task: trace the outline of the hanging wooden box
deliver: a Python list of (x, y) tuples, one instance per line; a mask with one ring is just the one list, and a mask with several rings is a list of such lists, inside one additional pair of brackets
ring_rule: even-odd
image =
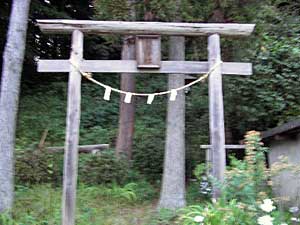
[(159, 69), (161, 65), (161, 37), (158, 35), (139, 35), (137, 36), (136, 37), (136, 55), (137, 67), (140, 69)]

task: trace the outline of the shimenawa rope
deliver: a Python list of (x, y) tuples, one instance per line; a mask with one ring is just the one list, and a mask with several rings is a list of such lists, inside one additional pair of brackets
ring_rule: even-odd
[(110, 100), (110, 95), (112, 91), (122, 94), (126, 94), (125, 95), (124, 103), (130, 103), (131, 101), (132, 96), (144, 96), (148, 97), (147, 102), (147, 104), (151, 104), (156, 96), (170, 94), (170, 101), (174, 101), (176, 100), (177, 92), (181, 90), (183, 90), (204, 80), (216, 69), (222, 64), (222, 61), (219, 61), (214, 64), (207, 73), (203, 75), (194, 81), (191, 82), (183, 86), (169, 90), (161, 92), (149, 93), (143, 93), (129, 92), (114, 88), (104, 84), (96, 80), (92, 77), (92, 73), (82, 71), (77, 64), (70, 60), (70, 64), (84, 77), (94, 83), (104, 88), (105, 88), (105, 92), (104, 97), (105, 100)]

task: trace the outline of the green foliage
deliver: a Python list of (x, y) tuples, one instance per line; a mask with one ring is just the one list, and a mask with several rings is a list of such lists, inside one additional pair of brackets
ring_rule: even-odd
[(216, 204), (208, 203), (204, 206), (205, 205), (196, 205), (188, 207), (182, 211), (183, 215), (179, 218), (183, 225), (197, 225), (200, 223), (195, 221), (196, 216), (202, 216), (204, 220), (204, 224), (213, 225), (220, 225), (218, 224), (227, 225), (237, 225), (235, 224), (251, 225), (256, 224), (255, 216), (255, 210), (250, 213), (246, 211), (238, 204), (236, 200), (229, 201), (225, 204), (221, 202), (217, 202)]
[[(266, 160), (265, 157), (266, 149), (261, 142), (260, 134), (259, 132), (251, 131), (245, 136), (246, 152), (246, 156), (244, 161), (240, 161), (236, 159), (232, 158), (232, 163), (226, 174), (226, 180), (222, 187), (221, 197), (217, 200), (213, 200), (213, 203), (209, 203), (189, 206), (182, 210), (182, 214), (179, 219), (180, 223), (184, 225), (202, 224), (215, 225), (228, 225), (243, 224), (248, 225), (257, 224), (258, 220), (262, 220), (265, 216), (275, 222), (272, 224), (281, 224), (286, 219), (283, 213), (278, 211), (274, 211), (273, 202), (269, 199), (270, 195), (268, 191), (267, 180), (270, 178), (265, 165)], [(195, 175), (200, 178), (204, 168), (201, 164), (195, 169)], [(268, 208), (262, 206), (263, 200), (265, 205), (268, 205)]]
[(164, 145), (164, 131), (162, 134), (160, 127), (151, 127), (146, 124), (148, 123), (141, 123), (137, 122), (136, 127), (135, 134), (135, 138), (133, 156), (133, 166), (141, 173), (145, 175), (148, 179), (156, 181), (160, 179), (160, 176), (162, 172)]
[(16, 183), (20, 185), (20, 184), (25, 185), (40, 184), (45, 183), (60, 184), (62, 175), (62, 167), (61, 169), (62, 161), (61, 163), (62, 158), (62, 154), (50, 154), (41, 150), (25, 150), (23, 151), (17, 151), (16, 156), (15, 170), (16, 178)]
[(135, 201), (137, 198), (135, 191), (135, 189), (137, 185), (134, 183), (131, 183), (127, 184), (123, 187), (118, 187), (118, 186), (114, 184), (111, 189), (108, 189), (106, 194), (114, 198), (122, 198), (126, 200), (132, 202), (130, 201)]
[(157, 187), (155, 187), (147, 181), (143, 179), (139, 179), (141, 180), (135, 182), (136, 186), (134, 187), (134, 191), (136, 194), (137, 199), (136, 200), (140, 202), (144, 202), (151, 201), (156, 198), (158, 197), (159, 192)]
[(137, 195), (135, 191), (138, 184), (134, 183), (130, 183), (125, 185), (126, 186), (121, 187), (114, 183), (110, 187), (100, 186), (102, 187), (91, 186), (87, 186), (83, 185), (80, 187), (85, 189), (84, 196), (90, 198), (95, 198), (101, 196), (103, 197), (115, 199), (120, 201), (133, 202), (137, 200)]
[(188, 187), (187, 200), (189, 202), (191, 202), (191, 204), (195, 204), (197, 202), (201, 202), (201, 201), (209, 199), (211, 196), (212, 184), (211, 186), (212, 181), (207, 176), (207, 171), (210, 166), (211, 165), (207, 165), (204, 163), (200, 163), (202, 164), (197, 165), (195, 169), (194, 170), (194, 175), (196, 178), (194, 182), (191, 182), (189, 188)]
[(44, 130), (48, 129), (47, 144), (56, 146), (63, 145), (65, 136), (65, 124), (66, 102), (66, 84), (62, 82), (54, 82), (45, 86), (44, 85), (34, 88), (25, 92), (21, 99), (20, 108), (19, 106), (20, 114), (18, 119), (17, 142), (17, 148), (22, 149), (32, 147), (32, 143), (38, 143)]
[[(122, 186), (112, 185), (114, 186), (95, 186), (79, 185), (77, 193), (77, 205), (76, 224), (81, 225), (91, 224), (108, 225), (120, 224), (125, 225), (129, 225), (136, 224), (136, 221), (140, 221), (141, 224), (149, 224), (148, 221), (153, 209), (152, 202), (147, 203), (143, 203), (140, 201), (142, 189), (139, 188), (144, 186), (151, 187), (148, 185), (136, 183)], [(61, 224), (61, 189), (51, 187), (48, 185), (38, 185), (30, 188), (21, 186), (18, 186), (16, 192), (16, 198), (12, 218), (7, 215), (0, 215), (0, 225), (54, 225)]]
[[(43, 151), (43, 149), (39, 150), (32, 150), (16, 151), (16, 162), (15, 166), (16, 170), (16, 183), (19, 185), (30, 185), (46, 183), (52, 184), (58, 186), (60, 186), (62, 182), (63, 162), (63, 153), (51, 153)], [(129, 175), (135, 173), (131, 169), (127, 161), (123, 159), (117, 159), (115, 156), (113, 151), (104, 151), (100, 154), (80, 154), (79, 163), (79, 181), (83, 183), (92, 185), (101, 184), (111, 184), (115, 183), (119, 184), (123, 184), (130, 179), (137, 180)]]
[(84, 190), (83, 194), (84, 198), (96, 198), (100, 196), (109, 199), (113, 199), (117, 201), (125, 202), (129, 203), (133, 203), (151, 200), (155, 197), (156, 197), (156, 192), (155, 190), (148, 182), (144, 181), (139, 181), (136, 183), (133, 182), (125, 184), (124, 186), (120, 186), (115, 183), (107, 185), (95, 186), (90, 186), (83, 184), (80, 185), (80, 189)]
[(268, 196), (268, 191), (267, 182), (270, 177), (265, 164), (266, 161), (265, 154), (267, 152), (267, 148), (263, 146), (259, 132), (251, 131), (245, 136), (246, 152), (245, 160), (243, 161), (237, 160), (232, 157), (232, 165), (227, 172), (226, 177), (226, 181), (223, 188), (224, 194), (225, 199), (235, 199), (243, 203), (252, 204)]
[(94, 3), (96, 14), (96, 18), (100, 20), (129, 20), (131, 19), (129, 14), (130, 10), (130, 8), (135, 7), (130, 5), (129, 5), (127, 0), (96, 0)]
[[(207, 180), (205, 181), (204, 182), (202, 178), (200, 181), (190, 181), (187, 187), (186, 193), (186, 197), (187, 205), (192, 205), (200, 203), (202, 203), (210, 198), (210, 191), (207, 190), (211, 190), (210, 186), (205, 186), (208, 184)], [(201, 185), (202, 181), (204, 186), (205, 187), (201, 186)], [(199, 184), (200, 182), (200, 185)]]
[[(150, 180), (155, 181), (159, 180), (161, 175), (162, 169), (164, 149), (165, 131), (164, 120), (165, 122), (166, 104), (166, 99), (163, 97), (157, 97), (152, 105), (146, 105), (146, 98), (136, 98), (136, 112), (135, 127), (132, 166), (140, 173), (145, 176)], [(137, 90), (142, 90), (146, 92), (152, 92), (156, 90), (165, 90), (166, 86), (166, 76), (160, 75), (145, 75), (137, 77)]]
[(9, 214), (0, 214), (0, 224), (5, 225), (14, 225), (16, 224)]
[(177, 215), (176, 211), (163, 208), (165, 209), (160, 209), (151, 219), (149, 223), (149, 225), (168, 225), (175, 224), (174, 221)]
[(124, 183), (127, 179), (127, 175), (129, 170), (128, 162), (124, 159), (119, 159), (115, 156), (113, 151), (104, 151), (100, 153), (102, 154), (87, 155), (80, 157), (79, 170), (79, 181), (88, 184), (98, 184), (113, 183), (115, 182), (120, 184)]
[(16, 201), (14, 207), (13, 213), (13, 217), (17, 225), (50, 225), (59, 224), (61, 217), (60, 218), (61, 191), (52, 187), (48, 185), (40, 185), (38, 186), (34, 186), (30, 188), (19, 186), (16, 191)]
[(264, 217), (269, 217), (272, 223), (265, 222), (260, 224), (272, 224), (277, 225), (286, 224), (286, 221), (290, 221), (291, 215), (274, 209), (270, 212), (266, 212), (261, 208), (261, 204), (256, 203), (250, 204), (246, 204), (239, 202), (235, 199), (228, 201), (219, 201), (211, 203), (207, 201), (205, 204), (189, 206), (181, 210), (181, 214), (178, 219), (179, 223), (183, 225), (197, 225), (201, 224), (214, 225), (237, 225), (235, 224), (250, 225), (256, 224)]
[[(248, 7), (244, 7), (248, 12), (250, 17), (248, 21), (252, 21), (257, 23), (255, 40), (251, 42), (244, 41), (235, 47), (230, 47), (232, 51), (242, 52), (233, 57), (236, 60), (245, 59), (254, 63), (254, 76), (248, 79), (225, 78), (225, 86), (231, 92), (225, 92), (225, 104), (229, 106), (226, 115), (228, 121), (228, 125), (241, 135), (247, 130), (265, 130), (268, 128), (298, 117), (299, 115), (299, 97), (300, 91), (298, 83), (299, 79), (298, 73), (299, 69), (299, 48), (299, 17), (294, 15), (299, 8), (299, 4), (295, 4), (290, 1), (255, 1)], [(253, 6), (255, 8), (251, 14), (250, 11)]]
[(197, 165), (194, 171), (194, 173), (195, 177), (199, 180), (201, 180), (203, 176), (204, 176), (207, 169), (207, 165), (204, 163)]
[[(247, 129), (263, 130), (299, 116), (300, 93), (299, 84), (299, 29), (299, 16), (300, 6), (298, 1), (268, 0), (252, 0), (246, 1), (236, 0), (214, 1), (182, 0), (180, 4), (180, 15), (175, 15), (177, 5), (175, 0), (136, 1), (133, 7), (136, 12), (136, 20), (143, 20), (145, 11), (152, 11), (155, 21), (171, 21), (181, 15), (183, 21), (198, 22), (209, 22), (217, 11), (221, 13), (225, 22), (256, 23), (256, 30), (253, 36), (241, 39), (222, 38), (222, 60), (227, 61), (248, 61), (254, 63), (254, 76), (245, 78), (224, 76), (224, 102), (227, 140), (233, 143), (241, 139)], [(125, 0), (69, 1), (71, 0), (53, 1), (32, 0), (21, 96), (17, 135), (17, 149), (33, 149), (45, 129), (49, 130), (45, 146), (63, 145), (65, 136), (66, 93), (67, 79), (65, 75), (41, 74), (36, 73), (35, 58), (69, 58), (70, 36), (41, 34), (34, 24), (36, 18), (96, 19), (107, 20), (129, 20), (129, 6)], [(166, 101), (161, 98), (156, 98), (153, 105), (146, 105), (143, 98), (137, 98), (135, 133), (132, 166), (151, 181), (160, 180), (162, 170), (166, 120)], [(118, 126), (119, 96), (114, 94), (109, 102), (103, 101), (103, 90), (83, 79), (82, 90), (82, 111), (80, 137), (80, 144), (108, 143), (115, 146)], [(187, 177), (193, 177), (192, 172), (196, 165), (204, 161), (204, 152), (199, 150), (199, 144), (208, 144), (208, 92), (206, 83), (201, 83), (199, 87), (195, 86), (186, 96), (186, 159)], [(85, 59), (119, 59), (121, 54), (121, 37), (103, 36), (90, 35), (85, 38)], [(18, 182), (25, 182), (26, 176), (31, 177), (26, 183), (55, 182), (61, 178), (61, 158), (53, 164), (58, 177), (53, 182), (52, 175), (47, 172), (48, 161), (54, 161), (44, 156), (27, 156), (22, 153), (16, 153), (22, 158), (38, 157), (39, 167), (35, 173), (24, 161), (16, 163), (29, 172), (28, 176), (17, 168), (21, 177)], [(186, 60), (207, 60), (206, 38), (186, 38)], [(137, 76), (136, 85), (138, 91), (149, 92), (167, 89), (167, 76), (144, 76)], [(0, 51), (3, 50), (11, 0), (4, 0), (0, 12)], [(119, 87), (119, 76), (115, 74), (94, 74), (95, 78), (114, 87)], [(163, 38), (163, 59), (167, 61), (167, 38)], [(96, 177), (87, 182), (101, 182)], [(110, 176), (106, 173), (104, 181), (108, 182)], [(236, 167), (244, 167), (240, 164)]]

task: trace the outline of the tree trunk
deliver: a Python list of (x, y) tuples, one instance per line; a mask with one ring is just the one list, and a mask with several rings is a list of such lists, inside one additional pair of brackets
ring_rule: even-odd
[[(185, 201), (185, 95), (184, 91), (180, 91), (177, 96), (176, 101), (168, 101), (167, 127), (166, 138), (164, 164), (162, 187), (159, 205), (160, 208), (178, 209), (185, 206), (186, 202)], [(185, 37), (170, 37), (169, 46), (169, 56), (170, 60), (185, 60)], [(173, 75), (169, 75), (168, 82), (168, 89), (176, 88), (185, 85), (185, 80), (182, 74)]]
[[(124, 102), (125, 95), (121, 95), (120, 98), (119, 123), (118, 136), (116, 146), (116, 155), (119, 156), (124, 155), (129, 161), (132, 157), (132, 148), (134, 132), (135, 107), (135, 101), (133, 97), (130, 105)], [(122, 54), (122, 60), (131, 60), (135, 59), (135, 37), (131, 36), (126, 36), (123, 41)], [(135, 74), (122, 73), (121, 76), (121, 90), (132, 92), (136, 91), (135, 90)], [(135, 15), (134, 4), (135, 0), (128, 0), (129, 10), (130, 19), (134, 19)]]
[(3, 65), (0, 100), (0, 212), (6, 211), (11, 209), (13, 202), (14, 182), (14, 149), (15, 143), (16, 121), (18, 106), (20, 87), (22, 68), (24, 57), (26, 38), (30, 0), (14, 0), (13, 2), (8, 31), (7, 40), (3, 56)]
[[(129, 160), (132, 158), (132, 149), (134, 130), (135, 106), (134, 98), (132, 98), (131, 104), (124, 103), (125, 96), (121, 95), (120, 99), (119, 122), (119, 127), (117, 143), (116, 148), (116, 152), (118, 156), (123, 155)], [(132, 36), (127, 36), (123, 43), (122, 56), (122, 60), (128, 60), (135, 59), (135, 38)], [(136, 91), (135, 90), (135, 75), (133, 74), (123, 73), (121, 76), (121, 90), (132, 92)]]

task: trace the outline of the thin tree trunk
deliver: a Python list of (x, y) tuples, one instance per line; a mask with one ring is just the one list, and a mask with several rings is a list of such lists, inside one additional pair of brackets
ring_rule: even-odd
[(16, 122), (18, 107), (20, 87), (22, 68), (24, 57), (28, 19), (30, 0), (14, 0), (13, 2), (8, 31), (7, 40), (3, 56), (3, 65), (0, 100), (0, 212), (6, 211), (11, 209), (13, 202), (14, 182), (14, 150), (15, 144)]
[[(120, 99), (119, 122), (119, 128), (116, 149), (117, 156), (124, 155), (129, 161), (132, 157), (132, 149), (134, 130), (135, 108), (135, 101), (133, 97), (131, 104), (124, 103), (124, 95), (121, 95)], [(135, 38), (132, 36), (127, 36), (124, 41), (123, 45), (122, 54), (122, 60), (126, 60), (135, 59)], [(135, 75), (133, 74), (123, 73), (121, 76), (121, 90), (132, 92), (136, 91), (135, 90)]]
[[(119, 127), (117, 140), (116, 147), (116, 155), (119, 156), (124, 155), (129, 161), (132, 157), (132, 148), (134, 132), (135, 108), (135, 101), (133, 97), (131, 104), (124, 103), (124, 95), (121, 95), (120, 98), (119, 123)], [(123, 41), (122, 56), (122, 60), (130, 60), (135, 59), (135, 38), (132, 36), (126, 36)], [(121, 76), (121, 90), (132, 92), (136, 91), (135, 90), (135, 74), (122, 73)], [(134, 19), (135, 15), (134, 4), (135, 0), (128, 0), (129, 10), (130, 19)]]
[[(167, 121), (166, 140), (165, 146), (164, 167), (162, 185), (162, 187), (159, 204), (159, 208), (164, 208), (175, 209), (184, 207), (186, 203), (185, 198), (185, 95), (184, 91), (180, 91), (177, 95), (176, 101), (168, 101)], [(169, 40), (169, 60), (180, 61), (185, 60), (185, 37), (176, 37), (172, 36)], [(175, 74), (173, 75), (169, 75), (168, 80), (168, 90), (185, 85), (185, 77), (181, 74)], [(179, 15), (181, 0), (176, 0), (176, 21), (180, 21), (181, 19)]]

